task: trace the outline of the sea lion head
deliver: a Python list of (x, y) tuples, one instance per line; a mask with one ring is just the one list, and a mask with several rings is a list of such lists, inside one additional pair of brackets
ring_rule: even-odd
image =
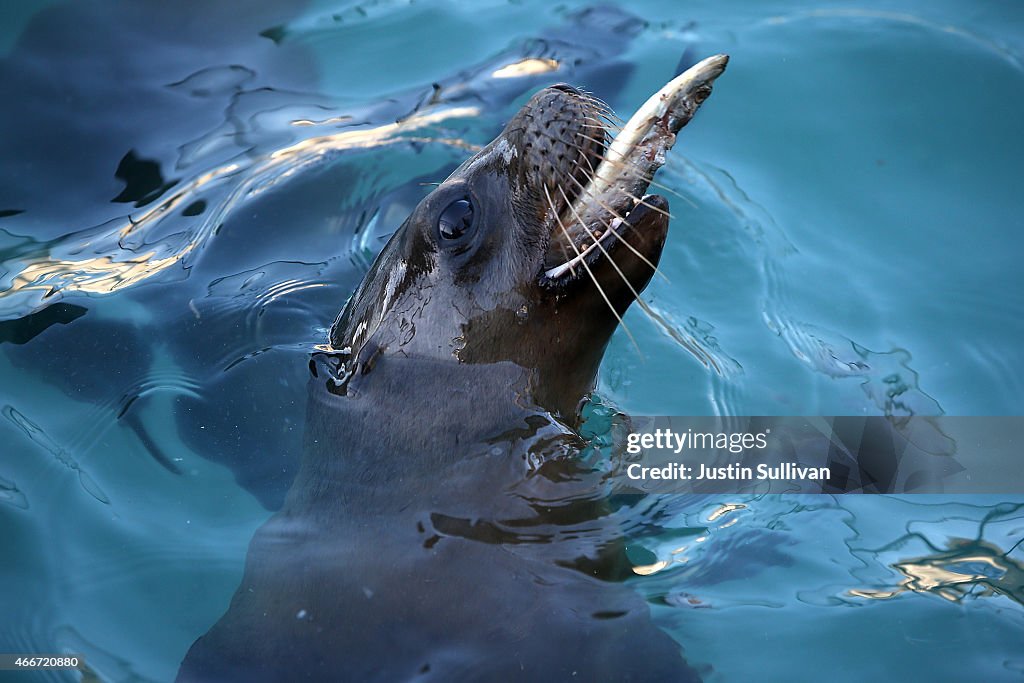
[(667, 116), (643, 124), (647, 142), (614, 160), (609, 158), (612, 125), (605, 104), (568, 85), (556, 85), (537, 92), (489, 145), (465, 162), (423, 200), (389, 241), (331, 329), (331, 346), (351, 355), (353, 365), (366, 369), (382, 354), (480, 364), (508, 361), (530, 371), (531, 400), (573, 422), (583, 399), (593, 387), (603, 353), (623, 315), (651, 279), (662, 252), (668, 228), (668, 203), (662, 196), (642, 195), (674, 136)]

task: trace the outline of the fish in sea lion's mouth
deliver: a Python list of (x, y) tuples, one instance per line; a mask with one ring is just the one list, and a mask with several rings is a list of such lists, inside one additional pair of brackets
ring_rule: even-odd
[(589, 266), (626, 242), (623, 237), (626, 227), (636, 222), (632, 212), (652, 210), (667, 216), (667, 204), (662, 197), (645, 193), (675, 140), (676, 133), (689, 121), (711, 91), (713, 81), (724, 71), (729, 59), (725, 54), (705, 59), (664, 86), (635, 112), (628, 122), (619, 123), (606, 104), (570, 86), (557, 86), (538, 95), (520, 114), (528, 122), (519, 148), (531, 159), (535, 180), (541, 187), (547, 210), (545, 221), (552, 235), (541, 275), (545, 283), (554, 287), (576, 277), (585, 277)]

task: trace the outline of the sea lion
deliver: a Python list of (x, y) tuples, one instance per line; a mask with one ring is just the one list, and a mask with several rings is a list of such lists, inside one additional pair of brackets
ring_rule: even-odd
[[(202, 389), (193, 394), (182, 392), (173, 397), (177, 434), (198, 455), (231, 468), (237, 482), (272, 512), (279, 509), (298, 469), (302, 451), (301, 407), (306, 397), (303, 363), (291, 362), (304, 352), (289, 348), (297, 339), (298, 326), (329, 326), (339, 304), (326, 298), (335, 287), (351, 293), (375, 255), (363, 256), (364, 248), (338, 244), (338, 222), (376, 250), (422, 199), (425, 187), (450, 174), (458, 164), (445, 158), (444, 165), (408, 179), (382, 196), (373, 193), (354, 205), (350, 196), (340, 216), (335, 186), (359, 186), (367, 170), (363, 159), (352, 164), (334, 163), (330, 171), (298, 174), (284, 191), (263, 193), (250, 209), (230, 215), (193, 266), (192, 282), (220, 282), (225, 274), (238, 274), (240, 281), (266, 271), (264, 280), (328, 278), (332, 287), (309, 290), (280, 302), (283, 309), (299, 298), (311, 316), (261, 317), (263, 334), (253, 336), (242, 309), (235, 316), (219, 299), (182, 286), (147, 294), (147, 307), (182, 312), (179, 318), (165, 322), (176, 331), (175, 360)], [(602, 6), (567, 12), (558, 23), (514, 42), (511, 46), (428, 84), (393, 93), (365, 107), (338, 110), (364, 129), (411, 119), (416, 113), (477, 106), (484, 112), (508, 111), (512, 104), (554, 77), (583, 83), (606, 98), (616, 98), (635, 67), (622, 57), (645, 24), (641, 18), (616, 7)], [(303, 224), (300, 250), (294, 232), (278, 229), (298, 204), (309, 216), (329, 216), (330, 227)], [(317, 260), (344, 252), (343, 262), (368, 259), (363, 267), (320, 275)], [(472, 139), (489, 139), (501, 132), (489, 114), (475, 120), (467, 135)], [(220, 347), (261, 350), (241, 363), (229, 363)], [(308, 264), (303, 272), (282, 272), (276, 261), (283, 255)], [(295, 428), (274, 416), (285, 412), (298, 413)], [(277, 379), (275, 392), (264, 391), (268, 372)], [(286, 362), (297, 370), (288, 374), (279, 370)], [(200, 337), (217, 343), (194, 344)], [(557, 76), (543, 70), (557, 68)]]
[(567, 85), (552, 86), (536, 94), (485, 149), (464, 163), (419, 204), (385, 247), (333, 326), (328, 344), (311, 358), (304, 459), (282, 509), (257, 532), (250, 546), (244, 577), (225, 615), (188, 650), (178, 681), (393, 680), (476, 681), (558, 680), (613, 681), (697, 681), (678, 644), (652, 623), (647, 605), (621, 581), (626, 572), (620, 533), (601, 494), (600, 475), (578, 461), (580, 405), (592, 388), (604, 349), (626, 310), (651, 278), (668, 230), (667, 201), (643, 194), (677, 133), (707, 96), (728, 58), (719, 55), (697, 64), (650, 99), (610, 143), (602, 103)]
[[(438, 167), (362, 196), (357, 190), (340, 202), (334, 187), (363, 183), (367, 161), (310, 152), (307, 159), (329, 159), (302, 173), (280, 173), (258, 193), (241, 192), (253, 168), (286, 145), (336, 132), (375, 129), (422, 115), (465, 108), (498, 113), (555, 76), (583, 83), (606, 97), (615, 98), (635, 67), (623, 56), (646, 23), (639, 17), (616, 7), (594, 7), (558, 13), (558, 23), (527, 34), (476, 62), (361, 105), (314, 93), (312, 56), (303, 40), (285, 39), (303, 3), (269, 0), (212, 39), (213, 25), (197, 21), (185, 5), (129, 5), (101, 0), (38, 12), (10, 54), (0, 54), (0, 90), (21, 93), (0, 107), (0, 155), (12, 162), (0, 166), (0, 274), (0, 346), (0, 354), (77, 401), (115, 409), (117, 431), (128, 431), (133, 454), (151, 457), (168, 471), (183, 476), (181, 448), (229, 468), (239, 484), (270, 511), (279, 510), (300, 463), (306, 386), (304, 335), (308, 329), (330, 325), (338, 305), (336, 291), (352, 291), (374, 254), (397, 226), (423, 196), (425, 183), (447, 176), (458, 164), (443, 154)], [(271, 282), (317, 280), (331, 284), (277, 296), (254, 312), (250, 307)], [(491, 115), (476, 116), (465, 135), (475, 141), (500, 133)], [(131, 63), (130, 79), (96, 79), (96, 64)], [(54, 107), (55, 93), (89, 92), (88, 107)], [(134, 273), (130, 285), (117, 270), (127, 263), (173, 263), (177, 266)], [(308, 217), (300, 237), (279, 229), (297, 207)], [(209, 17), (230, 10), (230, 3), (218, 0), (204, 5)], [(339, 124), (292, 125), (305, 117), (335, 119)], [(169, 73), (166, 50), (138, 51), (138, 45), (163, 45), (175, 57)], [(352, 231), (365, 246), (341, 244), (338, 236)], [(66, 234), (50, 233), (70, 221), (82, 229)], [(100, 292), (75, 275), (84, 269)], [(169, 286), (138, 287), (152, 277)], [(274, 378), (274, 391), (265, 391), (268, 375)], [(196, 182), (214, 172), (218, 182)], [(109, 285), (118, 296), (98, 295)], [(206, 42), (213, 51), (191, 49)]]

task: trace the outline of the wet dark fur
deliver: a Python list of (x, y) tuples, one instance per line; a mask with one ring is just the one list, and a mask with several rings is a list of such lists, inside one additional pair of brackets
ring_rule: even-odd
[[(590, 259), (591, 278), (579, 275), (552, 284), (541, 277), (553, 229), (548, 188), (568, 185), (569, 158), (601, 151), (578, 142), (588, 107), (571, 88), (543, 90), (512, 120), (498, 139), (461, 167), (418, 206), (383, 251), (331, 331), (332, 351), (312, 358), (304, 460), (282, 510), (261, 528), (251, 543), (245, 575), (226, 615), (190, 649), (178, 681), (352, 680), (516, 681), (557, 680), (605, 681), (696, 680), (674, 641), (652, 623), (646, 603), (621, 580), (628, 573), (618, 529), (602, 500), (599, 477), (577, 464), (579, 407), (594, 383), (598, 365), (618, 319), (653, 275), (638, 255), (615, 244), (608, 249), (627, 280), (604, 258)], [(622, 234), (647, 260), (658, 261), (668, 222), (659, 212), (638, 206)], [(447, 205), (459, 197), (471, 197), (476, 211), (472, 237), (452, 245), (437, 235), (437, 218)], [(614, 312), (596, 291), (595, 282), (605, 291)]]

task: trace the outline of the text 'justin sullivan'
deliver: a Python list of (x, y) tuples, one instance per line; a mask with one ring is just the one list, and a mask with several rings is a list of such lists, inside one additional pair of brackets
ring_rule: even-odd
[[(830, 480), (831, 474), (829, 467), (804, 467), (795, 462), (784, 462), (773, 465), (763, 463), (753, 467), (731, 464), (724, 466), (709, 466), (702, 463), (687, 465), (680, 463), (669, 463), (654, 467), (633, 463), (627, 467), (626, 473), (629, 478), (635, 480), (743, 480), (747, 481), (766, 480)], [(645, 449), (668, 450), (678, 454), (685, 449), (702, 449), (726, 450), (734, 454), (755, 449), (760, 450), (767, 447), (767, 436), (770, 430), (758, 433), (732, 433), (696, 432), (689, 430), (680, 433), (667, 429), (658, 429), (651, 433), (630, 433), (627, 438), (627, 453), (638, 454)]]

